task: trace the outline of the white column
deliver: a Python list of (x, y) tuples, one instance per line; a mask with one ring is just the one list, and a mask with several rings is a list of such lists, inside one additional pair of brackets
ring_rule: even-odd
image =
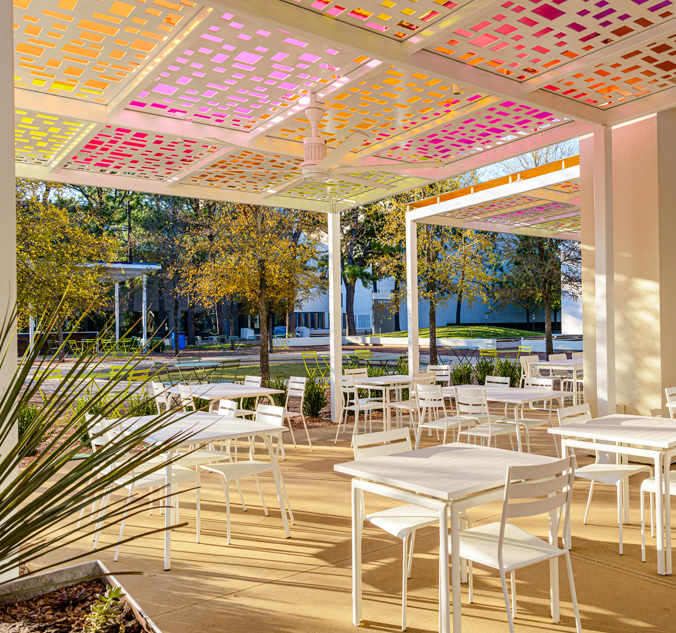
[(145, 346), (147, 339), (147, 278), (146, 274), (142, 274), (142, 319), (143, 317), (142, 326), (142, 346)]
[(35, 336), (35, 317), (31, 315), (29, 318), (29, 337), (28, 350), (32, 350), (33, 343)]
[(119, 283), (115, 281), (115, 335), (116, 341), (119, 341), (119, 332), (120, 328), (119, 317), (120, 304), (119, 299)]
[(410, 376), (419, 373), (419, 334), (418, 311), (418, 264), (417, 241), (417, 224), (409, 218), (407, 212), (406, 223), (406, 258), (407, 280), (407, 310), (408, 344), (409, 372)]
[[(14, 140), (14, 76), (13, 61), (14, 57), (13, 40), (13, 2), (0, 2), (0, 84), (5, 87), (0, 96), (0, 221), (3, 229), (0, 235), (0, 310), (13, 309), (16, 299), (16, 214)], [(7, 354), (3, 356), (4, 360), (0, 365), (0, 391), (4, 392), (8, 387), (17, 368), (17, 359), (16, 336), (8, 344)], [(18, 430), (16, 426), (10, 432), (0, 449), (0, 454), (7, 455), (10, 449), (18, 440)], [(18, 576), (18, 568), (0, 575), (1, 582)], [(4, 480), (0, 484), (4, 488), (9, 482)]]
[(330, 358), (331, 419), (335, 423), (339, 421), (341, 401), (340, 388), (340, 378), (342, 371), (342, 333), (341, 310), (341, 255), (340, 212), (330, 212), (328, 216), (328, 247), (329, 269), (329, 302)]
[(597, 404), (599, 416), (614, 414), (616, 407), (615, 359), (614, 278), (613, 200), (612, 153), (612, 129), (604, 126), (594, 130), (594, 212), (595, 234), (596, 336), (597, 380)]

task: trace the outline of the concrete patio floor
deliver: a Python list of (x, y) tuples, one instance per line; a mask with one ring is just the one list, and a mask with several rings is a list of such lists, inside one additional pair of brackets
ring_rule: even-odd
[[(231, 495), (232, 545), (226, 546), (224, 493), (216, 476), (203, 476), (201, 544), (195, 542), (194, 493), (181, 495), (181, 519), (190, 525), (173, 532), (172, 569), (166, 573), (162, 567), (162, 534), (156, 534), (124, 545), (118, 563), (112, 563), (112, 550), (91, 553), (113, 571), (143, 571), (143, 576), (120, 576), (121, 581), (164, 633), (180, 633), (265, 631), (269, 633), (352, 631), (350, 479), (333, 471), (333, 464), (352, 460), (349, 435), (342, 435), (336, 447), (333, 443), (335, 427), (311, 429), (315, 450), (311, 453), (304, 443), (294, 449), (287, 436), (287, 459), (281, 465), (295, 517), (290, 540), (284, 538), (271, 475), (261, 479), (271, 516), (264, 516), (253, 480), (241, 481), (248, 510), (243, 513), (235, 489)], [(587, 482), (576, 482), (572, 512), (573, 564), (584, 631), (676, 631), (676, 577), (657, 576), (655, 542), (648, 534), (647, 563), (640, 562), (639, 475), (631, 484), (631, 523), (624, 528), (624, 556), (619, 556), (615, 487), (597, 485), (587, 526), (582, 523), (588, 488)], [(366, 524), (364, 540), (364, 585), (363, 628), (379, 631), (398, 631), (401, 625), (401, 542)], [(565, 566), (560, 564), (561, 622), (555, 626), (549, 615), (549, 567), (542, 563), (517, 574), (518, 615), (516, 631), (575, 631)], [(408, 596), (408, 631), (438, 631), (438, 532), (433, 527), (419, 532)], [(470, 605), (463, 586), (463, 632), (504, 632), (508, 629), (498, 574), (482, 568), (475, 568), (475, 603)], [(133, 517), (126, 534), (161, 527), (164, 518), (156, 514)], [(470, 513), (475, 524), (499, 520), (500, 505), (496, 503), (475, 508)], [(554, 455), (552, 438), (540, 429), (531, 433), (533, 451)], [(546, 535), (546, 521), (537, 519), (522, 525), (541, 535)], [(384, 508), (395, 504), (367, 495), (367, 510)], [(91, 546), (89, 540), (58, 554), (59, 560)], [(107, 543), (116, 541), (117, 528), (108, 528), (101, 538)], [(424, 438), (424, 444), (436, 444), (435, 438)], [(39, 563), (56, 560), (54, 553)]]

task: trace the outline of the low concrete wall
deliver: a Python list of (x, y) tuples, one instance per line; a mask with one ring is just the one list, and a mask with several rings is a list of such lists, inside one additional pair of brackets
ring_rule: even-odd
[[(484, 339), (442, 338), (437, 338), (437, 346), (446, 348), (453, 347), (471, 347), (481, 349), (496, 348), (497, 344), (497, 339)], [(351, 336), (343, 337), (343, 343), (362, 345), (404, 346), (408, 346), (408, 339), (396, 337), (381, 337), (373, 336), (367, 337)], [(430, 338), (419, 338), (419, 345), (425, 347), (429, 346)]]

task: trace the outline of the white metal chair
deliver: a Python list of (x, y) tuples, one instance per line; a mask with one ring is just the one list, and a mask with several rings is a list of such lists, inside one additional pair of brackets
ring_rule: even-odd
[[(244, 417), (255, 416), (259, 401), (259, 397), (255, 397), (254, 408), (253, 410), (241, 408), (242, 404), (241, 399), (237, 413), (237, 417)], [(250, 387), (262, 387), (262, 376), (249, 376), (245, 376), (243, 385)]]
[(669, 388), (665, 388), (666, 400), (666, 406), (669, 411), (670, 416), (673, 420), (676, 414), (676, 387), (671, 387)]
[[(470, 561), (469, 602), (473, 603), (473, 562), (499, 571), (510, 633), (514, 633), (514, 620), (517, 616), (515, 572), (528, 566), (547, 561), (555, 561), (551, 576), (553, 580), (550, 590), (552, 620), (559, 623), (558, 557), (565, 556), (577, 633), (582, 631), (567, 538), (570, 521), (570, 512), (575, 462), (572, 456), (546, 465), (511, 467), (507, 469), (501, 521), (462, 530), (459, 535), (460, 557)], [(549, 514), (549, 543), (510, 522), (511, 519), (530, 517)], [(559, 527), (563, 528), (563, 548), (559, 548)], [(507, 573), (511, 580), (511, 607), (507, 583)]]
[(519, 357), (519, 362), (521, 366), (521, 377), (519, 385), (521, 387), (523, 387), (525, 380), (530, 377), (530, 364), (535, 362), (539, 362), (539, 357), (536, 353), (532, 355), (527, 355)]
[(423, 429), (436, 430), (438, 439), (439, 431), (443, 431), (443, 443), (446, 444), (448, 430), (451, 429), (453, 434), (453, 441), (455, 441), (455, 431), (460, 428), (461, 421), (447, 410), (441, 386), (437, 384), (415, 384), (415, 391), (419, 409), (415, 448), (419, 448)]
[[(596, 452), (596, 462), (576, 469), (575, 476), (579, 478), (590, 480), (590, 489), (583, 522), (586, 524), (595, 484), (597, 482), (615, 486), (617, 490), (617, 508), (619, 532), (619, 554), (623, 555), (623, 542), (622, 535), (624, 495), (623, 490), (628, 484), (629, 477), (646, 471), (652, 476), (652, 468), (646, 465), (633, 465), (618, 463), (618, 456), (602, 451), (603, 443), (598, 443), (600, 448)], [(557, 410), (560, 425), (587, 421), (592, 419), (590, 408), (588, 404), (573, 406)]]
[(584, 352), (582, 351), (578, 351), (580, 352), (572, 352), (571, 354), (571, 358), (574, 359), (583, 359), (584, 357)]
[(492, 376), (485, 376), (485, 386), (490, 386), (490, 385), (502, 387), (510, 387), (510, 377)]
[(511, 435), (516, 433), (516, 426), (512, 424), (505, 424), (503, 420), (491, 414), (489, 408), (485, 390), (480, 390), (458, 387), (455, 390), (456, 411), (459, 427), (464, 421), (468, 427), (465, 431), (460, 430), (458, 434), (466, 436), (469, 444), (470, 438), (479, 439), (489, 447), (493, 438), (497, 448), (497, 436), (509, 434), (510, 444), (514, 449)]
[[(365, 515), (367, 521), (402, 541), (402, 630), (406, 631), (407, 581), (411, 576), (416, 530), (438, 524), (439, 516), (438, 512), (432, 509), (413, 504), (407, 504), (385, 510)], [(354, 437), (353, 449), (355, 461), (411, 450), (410, 431), (407, 427), (380, 432), (363, 434)], [(470, 526), (471, 522), (467, 514), (461, 513), (461, 519)]]
[[(645, 495), (647, 492), (650, 496), (650, 515), (651, 537), (655, 537), (655, 528), (654, 511), (655, 495), (657, 491), (657, 485), (655, 477), (651, 476), (643, 480), (640, 489), (641, 536), (641, 544), (642, 562), (646, 562), (645, 549)], [(670, 496), (676, 496), (676, 471), (670, 471), (669, 476), (669, 492)]]
[(421, 384), (434, 384), (436, 380), (436, 376), (432, 374), (425, 373), (415, 375), (411, 381), (411, 386), (409, 390), (409, 396), (408, 400), (390, 402), (390, 408), (394, 410), (396, 422), (398, 427), (403, 426), (403, 414), (407, 411), (409, 418), (409, 424), (414, 430), (417, 423), (417, 418), (419, 411), (419, 406), (415, 389), (416, 385)]
[(347, 422), (347, 416), (349, 412), (353, 412), (355, 419), (353, 435), (357, 435), (359, 431), (359, 416), (362, 411), (364, 414), (364, 425), (366, 428), (367, 418), (367, 412), (369, 415), (368, 422), (373, 411), (380, 410), (384, 412), (384, 405), (382, 401), (373, 401), (366, 399), (361, 399), (359, 395), (359, 390), (355, 385), (355, 380), (352, 374), (340, 376), (340, 382), (342, 401), (341, 412), (335, 437), (334, 444), (337, 443), (338, 435), (340, 431), (341, 423), (343, 427), (345, 433)]
[[(285, 417), (289, 422), (289, 428), (294, 446), (297, 447), (291, 421), (291, 418), (301, 417), (305, 429), (306, 435), (311, 452), (313, 449), (305, 417), (303, 412), (305, 389), (307, 381), (307, 377), (295, 377), (291, 376), (288, 381), (286, 398), (285, 403)], [(299, 399), (298, 412), (289, 410), (289, 402), (291, 398), (295, 398)]]
[[(227, 545), (231, 544), (230, 510), (229, 489), (230, 483), (234, 481), (239, 487), (238, 480), (247, 477), (253, 476), (255, 480), (265, 516), (269, 516), (260, 484), (258, 475), (265, 472), (271, 472), (274, 467), (272, 463), (255, 460), (251, 451), (250, 458), (245, 460), (206, 464), (201, 466), (199, 470), (219, 474), (226, 499), (226, 521)], [(256, 412), (256, 421), (283, 427), (284, 417), (284, 408), (260, 404)], [(279, 499), (280, 504), (286, 503), (289, 513), (290, 521), (294, 523), (293, 516), (284, 484), (282, 481), (283, 499)], [(246, 506), (240, 490), (240, 494), (243, 510), (246, 511)], [(277, 452), (280, 447), (281, 441), (277, 446)]]
[(450, 365), (429, 365), (426, 372), (435, 374), (435, 382), (441, 382), (445, 386), (450, 386), (451, 382), (451, 375), (450, 371), (451, 369)]
[(159, 415), (167, 411), (171, 408), (171, 396), (162, 382), (153, 382), (151, 384), (152, 395)]
[(556, 354), (551, 354), (548, 356), (548, 360), (553, 362), (554, 361), (567, 360), (567, 354), (565, 353), (554, 353)]
[(181, 408), (184, 412), (192, 411), (196, 411), (196, 406), (190, 385), (180, 384), (178, 385), (179, 391), (179, 401)]

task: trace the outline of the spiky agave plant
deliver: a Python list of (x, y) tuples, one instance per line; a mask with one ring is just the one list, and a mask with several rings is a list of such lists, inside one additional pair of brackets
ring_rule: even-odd
[[(135, 426), (113, 443), (108, 443), (83, 459), (69, 462), (82, 448), (80, 437), (84, 432), (97, 437), (94, 426), (103, 419), (111, 418), (129, 396), (144, 391), (147, 385), (139, 384), (133, 389), (118, 389), (127, 372), (137, 369), (146, 354), (139, 350), (81, 408), (72, 407), (91, 387), (91, 376), (99, 372), (106, 356), (98, 358), (94, 351), (82, 354), (62, 376), (59, 384), (53, 392), (44, 391), (45, 378), (58, 363), (59, 351), (50, 359), (38, 356), (57, 322), (58, 308), (41, 318), (35, 342), (27, 351), (0, 397), (0, 446), (4, 446), (0, 461), (0, 574), (92, 535), (95, 531), (95, 523), (89, 521), (91, 502), (99, 502), (105, 494), (123, 488), (114, 482), (125, 476), (139, 479), (163, 465), (148, 467), (147, 460), (180, 444), (187, 436), (178, 434), (161, 446), (148, 446), (143, 452), (130, 454), (130, 450), (146, 441), (152, 433), (169, 425), (171, 412), (156, 416), (146, 423)], [(0, 365), (13, 364), (16, 347), (12, 345), (17, 313), (11, 308), (0, 325)], [(12, 443), (20, 413), (41, 390), (46, 396), (40, 414), (24, 429), (18, 443)], [(122, 519), (127, 499), (108, 506), (105, 520), (108, 526)], [(46, 445), (31, 464), (19, 471), (19, 465), (23, 458), (35, 453), (47, 430), (51, 431)], [(127, 507), (128, 517), (146, 509), (147, 498), (139, 495)], [(48, 568), (86, 556), (84, 552), (41, 568)], [(79, 514), (85, 509), (84, 529), (77, 529)], [(128, 540), (166, 529), (161, 528), (124, 540)], [(98, 411), (95, 417), (87, 415), (92, 409)]]

